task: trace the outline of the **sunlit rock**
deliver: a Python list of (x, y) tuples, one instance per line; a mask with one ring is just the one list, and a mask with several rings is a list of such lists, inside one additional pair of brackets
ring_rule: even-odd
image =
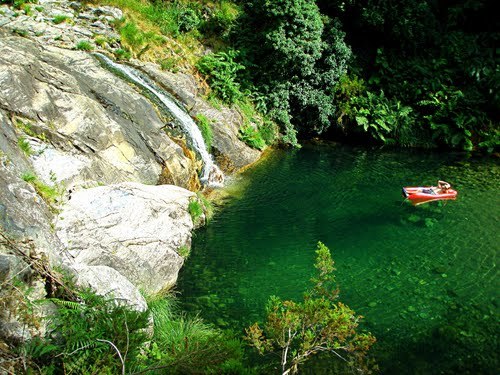
[(94, 266), (105, 266), (115, 269), (138, 287), (149, 293), (157, 293), (172, 286), (176, 281), (178, 272), (183, 263), (183, 258), (177, 253), (180, 247), (190, 246), (193, 223), (188, 210), (189, 201), (194, 194), (182, 188), (169, 185), (151, 186), (134, 183), (121, 184), (92, 188), (75, 192), (61, 212), (56, 228), (57, 234), (76, 263)]

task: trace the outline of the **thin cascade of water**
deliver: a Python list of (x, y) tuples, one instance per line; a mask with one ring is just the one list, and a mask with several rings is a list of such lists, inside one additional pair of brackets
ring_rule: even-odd
[(201, 179), (202, 183), (211, 186), (222, 186), (224, 181), (224, 174), (215, 163), (207, 149), (200, 130), (188, 113), (182, 109), (162, 90), (153, 83), (145, 79), (139, 71), (129, 66), (123, 65), (115, 62), (103, 54), (95, 53), (94, 55), (100, 59), (105, 65), (123, 74), (131, 81), (138, 86), (148, 91), (155, 96), (180, 123), (184, 131), (189, 137), (195, 149), (199, 154), (203, 162), (203, 166)]

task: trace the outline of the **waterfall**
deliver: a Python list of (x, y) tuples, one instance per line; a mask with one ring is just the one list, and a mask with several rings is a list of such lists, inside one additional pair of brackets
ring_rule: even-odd
[(157, 98), (173, 116), (177, 119), (184, 131), (191, 141), (194, 148), (199, 154), (203, 163), (202, 173), (200, 179), (202, 183), (211, 186), (222, 186), (224, 181), (224, 174), (215, 163), (212, 157), (208, 152), (200, 130), (194, 121), (185, 110), (181, 109), (172, 98), (152, 82), (148, 80), (138, 71), (132, 67), (116, 63), (106, 56), (100, 53), (94, 53), (105, 65), (125, 75), (128, 79), (141, 88), (145, 89)]

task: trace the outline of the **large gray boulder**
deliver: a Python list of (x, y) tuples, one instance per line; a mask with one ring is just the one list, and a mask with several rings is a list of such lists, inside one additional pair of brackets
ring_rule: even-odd
[(144, 298), (133, 284), (116, 270), (106, 266), (88, 266), (81, 264), (77, 264), (74, 269), (76, 276), (76, 282), (79, 286), (91, 288), (96, 294), (107, 297), (119, 305), (126, 305), (136, 310), (141, 311), (147, 310), (147, 304)]
[(57, 234), (76, 263), (91, 266), (106, 266), (114, 269), (129, 280), (136, 286), (148, 293), (156, 293), (169, 288), (176, 282), (178, 272), (183, 264), (183, 257), (178, 253), (190, 247), (193, 224), (188, 208), (189, 202), (196, 195), (185, 189), (171, 185), (151, 186), (134, 183), (122, 183), (114, 185), (93, 188), (75, 192), (63, 208), (56, 226)]

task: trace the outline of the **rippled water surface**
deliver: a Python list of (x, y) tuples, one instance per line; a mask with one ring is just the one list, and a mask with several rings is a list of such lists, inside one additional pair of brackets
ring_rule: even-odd
[[(210, 224), (196, 233), (191, 255), (181, 273), (178, 287), (184, 307), (191, 311), (199, 311), (206, 320), (225, 328), (232, 328), (242, 332), (244, 327), (262, 318), (265, 304), (271, 294), (286, 299), (301, 298), (312, 274), (316, 242), (321, 241), (329, 247), (336, 263), (336, 274), (343, 302), (365, 317), (363, 326), (379, 339), (374, 351), (383, 373), (407, 374), (472, 373), (495, 373), (498, 369), (498, 292), (500, 288), (496, 263), (499, 248), (500, 184), (500, 166), (494, 158), (469, 159), (463, 154), (379, 150), (315, 145), (291, 152), (275, 151), (266, 160), (246, 172), (228, 190), (229, 195)], [(448, 180), (459, 193), (458, 199), (445, 204), (437, 202), (417, 207), (402, 202), (401, 187), (435, 183), (439, 179)]]

